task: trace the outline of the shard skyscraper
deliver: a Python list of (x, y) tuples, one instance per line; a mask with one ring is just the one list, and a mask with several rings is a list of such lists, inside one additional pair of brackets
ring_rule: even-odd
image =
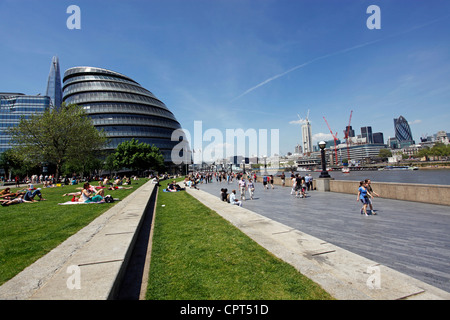
[(52, 60), (47, 86), (46, 96), (50, 96), (52, 107), (56, 108), (60, 108), (62, 101), (62, 84), (61, 79), (59, 62), (58, 57), (54, 56)]

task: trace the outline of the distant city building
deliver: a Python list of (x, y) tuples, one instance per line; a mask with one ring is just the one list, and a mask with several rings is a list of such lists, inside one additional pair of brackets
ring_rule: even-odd
[(367, 126), (365, 127), (361, 127), (361, 136), (362, 138), (366, 138), (366, 142), (370, 144), (374, 143), (372, 131), (372, 127), (371, 126)]
[(142, 87), (139, 83), (124, 75), (110, 70), (93, 67), (74, 67), (65, 71), (63, 81), (63, 101), (68, 104), (75, 104), (83, 106), (89, 116), (93, 121), (94, 126), (99, 130), (103, 129), (110, 141), (105, 150), (113, 151), (121, 143), (135, 138), (141, 142), (157, 146), (164, 156), (165, 162), (171, 164), (171, 150), (180, 142), (171, 140), (171, 136), (174, 130), (182, 128), (173, 113), (151, 92)]
[(394, 121), (395, 137), (397, 138), (400, 148), (415, 144), (415, 142), (413, 139), (410, 127), (407, 120), (402, 116), (398, 117), (400, 118), (395, 118)]
[[(385, 149), (387, 146), (383, 144), (364, 144), (360, 145), (354, 145), (349, 147), (350, 160), (358, 162), (362, 162), (372, 158), (377, 158), (381, 149)], [(338, 162), (341, 164), (343, 159), (347, 159), (348, 155), (347, 150), (347, 146), (344, 144), (340, 144), (338, 150)], [(330, 152), (334, 155), (334, 146)]]
[(449, 143), (449, 134), (444, 131), (438, 131), (436, 135), (436, 142), (440, 142), (445, 144), (448, 145)]
[(384, 136), (382, 132), (375, 132), (377, 133), (373, 133), (373, 143), (376, 144), (384, 144)]
[(296, 145), (294, 150), (294, 154), (302, 154), (302, 146), (300, 145)]
[[(301, 147), (304, 154), (307, 154), (312, 152), (313, 145), (312, 144), (312, 136), (311, 125), (309, 119), (309, 109), (306, 117), (302, 122), (302, 143)], [(302, 151), (298, 152), (301, 153), (301, 152)]]
[(11, 137), (8, 132), (9, 129), (18, 125), (22, 117), (26, 119), (30, 118), (33, 115), (41, 114), (51, 106), (51, 98), (47, 96), (32, 96), (21, 93), (0, 93), (0, 153), (5, 151), (13, 147), (10, 141)]
[(53, 57), (48, 78), (47, 88), (46, 92), (46, 96), (49, 96), (51, 99), (52, 106), (58, 109), (62, 103), (62, 84), (61, 79), (59, 61), (57, 56)]
[(388, 144), (389, 148), (394, 149), (398, 149), (399, 147), (399, 143), (397, 139), (398, 138), (393, 137), (389, 137), (387, 141), (387, 146)]
[(304, 124), (302, 126), (303, 152), (305, 153), (312, 152), (312, 138), (311, 125), (309, 121), (308, 117), (307, 117)]
[(344, 131), (344, 138), (347, 134), (347, 130), (348, 132), (348, 137), (355, 137), (355, 130), (352, 129), (352, 126), (346, 126), (345, 130)]

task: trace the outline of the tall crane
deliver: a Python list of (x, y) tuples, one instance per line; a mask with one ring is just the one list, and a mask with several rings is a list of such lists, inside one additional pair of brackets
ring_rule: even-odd
[(350, 163), (350, 159), (349, 144), (349, 133), (351, 124), (352, 114), (353, 111), (351, 111), (348, 125), (345, 131), (344, 132), (345, 137), (347, 146), (347, 155), (348, 163)]
[(338, 165), (337, 148), (337, 143), (336, 143), (338, 139), (337, 136), (337, 131), (334, 135), (325, 117), (323, 117), (327, 125), (329, 130), (330, 130), (331, 135), (333, 136), (335, 148), (335, 164)]

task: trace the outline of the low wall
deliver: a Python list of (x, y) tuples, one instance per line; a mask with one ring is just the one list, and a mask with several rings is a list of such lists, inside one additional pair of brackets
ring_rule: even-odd
[[(18, 274), (0, 287), (0, 300), (105, 300), (112, 299), (116, 297), (145, 214), (153, 208), (154, 204), (152, 198), (157, 189), (150, 181), (120, 201), (85, 227)], [(72, 286), (78, 278), (79, 287)], [(81, 204), (87, 206), (92, 205), (96, 206), (102, 204)]]
[[(450, 186), (444, 185), (416, 184), (400, 183), (378, 182), (371, 182), (372, 188), (380, 197), (399, 200), (419, 202), (442, 205), (450, 205)], [(330, 180), (330, 192), (348, 193), (357, 195), (359, 185), (359, 181)]]
[[(450, 206), (450, 186), (446, 185), (415, 184), (401, 183), (377, 182), (372, 182), (371, 185), (373, 189), (380, 197), (384, 198), (418, 202)], [(330, 180), (330, 192), (334, 192), (352, 194), (357, 195), (359, 185), (359, 181), (333, 180)], [(288, 187), (292, 187), (292, 181), (288, 176), (285, 180), (285, 185)], [(281, 185), (281, 177), (274, 177), (274, 185)], [(315, 190), (317, 185), (317, 179), (313, 179), (313, 190)], [(257, 181), (262, 183), (262, 177), (258, 176)]]

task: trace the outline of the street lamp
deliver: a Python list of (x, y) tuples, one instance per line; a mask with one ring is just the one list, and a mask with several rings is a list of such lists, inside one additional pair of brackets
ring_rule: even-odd
[(267, 165), (266, 161), (267, 157), (266, 155), (263, 156), (264, 160), (264, 175), (267, 175), (267, 169), (266, 171)]
[(326, 168), (325, 152), (326, 142), (324, 141), (320, 141), (319, 144), (319, 146), (321, 150), (321, 154), (322, 170), (320, 175), (319, 178), (330, 178), (330, 176)]
[(242, 160), (243, 170), (243, 174), (247, 173), (245, 171), (245, 160)]

